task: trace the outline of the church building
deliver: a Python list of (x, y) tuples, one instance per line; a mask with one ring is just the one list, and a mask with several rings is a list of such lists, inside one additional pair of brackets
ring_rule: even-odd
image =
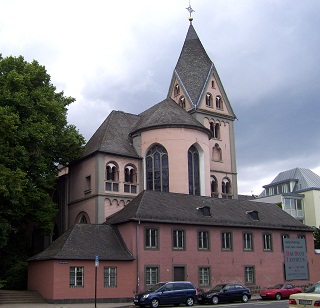
[[(86, 144), (85, 151), (80, 159), (61, 169), (56, 197), (59, 206), (60, 214), (55, 223), (53, 243), (45, 250), (29, 259), (29, 289), (36, 290), (49, 302), (77, 302), (92, 301), (96, 292), (99, 301), (131, 300), (136, 293), (159, 281), (180, 280), (189, 280), (202, 289), (207, 289), (219, 283), (231, 282), (244, 284), (254, 291), (288, 280), (298, 285), (305, 285), (318, 280), (319, 260), (313, 249), (313, 229), (301, 223), (275, 205), (238, 199), (234, 125), (236, 117), (215, 67), (206, 52), (194, 28), (190, 16), (190, 23), (180, 56), (174, 69), (168, 92), (162, 101), (139, 114), (131, 114), (121, 111), (112, 111)], [(292, 278), (286, 270), (283, 240), (288, 238), (297, 239), (308, 259), (301, 273)]]

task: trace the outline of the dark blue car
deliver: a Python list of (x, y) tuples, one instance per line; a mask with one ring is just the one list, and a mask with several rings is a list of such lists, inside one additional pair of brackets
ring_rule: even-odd
[(238, 301), (247, 302), (251, 298), (251, 294), (249, 289), (239, 284), (220, 284), (207, 291), (199, 292), (198, 297), (198, 304), (213, 304), (215, 305), (221, 302), (233, 302)]
[(147, 290), (141, 293), (137, 294), (134, 298), (134, 304), (141, 307), (148, 306), (156, 308), (160, 305), (177, 305), (184, 304), (187, 306), (192, 306), (197, 298), (197, 291), (195, 287), (191, 282), (182, 281), (180, 282), (162, 282), (152, 286)]

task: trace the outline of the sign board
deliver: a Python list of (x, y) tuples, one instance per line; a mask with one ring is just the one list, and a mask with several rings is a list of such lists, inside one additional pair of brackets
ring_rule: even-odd
[(284, 238), (283, 241), (284, 253), (285, 275), (285, 280), (309, 280), (308, 265), (306, 250), (306, 243), (304, 238), (298, 238), (294, 239), (290, 238)]
[(99, 267), (99, 257), (97, 254), (95, 257), (95, 267)]

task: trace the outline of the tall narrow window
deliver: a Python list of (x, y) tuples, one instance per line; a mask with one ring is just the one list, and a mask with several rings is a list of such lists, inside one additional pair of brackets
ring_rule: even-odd
[(158, 229), (152, 228), (149, 228), (145, 229), (145, 247), (148, 249), (154, 249), (158, 248)]
[(199, 231), (198, 234), (198, 249), (201, 250), (208, 250), (209, 248), (209, 235), (208, 231)]
[(230, 198), (232, 197), (231, 184), (230, 180), (227, 178), (223, 178), (222, 183), (222, 197), (225, 198)]
[(219, 109), (223, 109), (223, 105), (221, 96), (217, 95), (219, 96), (216, 96), (216, 108)]
[(71, 288), (75, 288), (84, 287), (83, 278), (84, 268), (82, 267), (72, 267), (74, 266), (70, 267), (70, 286)]
[(118, 184), (119, 176), (119, 172), (118, 167), (115, 163), (111, 162), (108, 162), (106, 166), (106, 172), (105, 176), (106, 180), (105, 185), (105, 190), (108, 191), (119, 191), (119, 182)]
[(174, 87), (174, 96), (176, 96), (180, 94), (180, 88), (179, 84), (176, 84)]
[(129, 193), (136, 193), (137, 191), (137, 174), (136, 167), (133, 165), (126, 165), (124, 171), (125, 179), (124, 188), (124, 192)]
[(245, 271), (244, 275), (245, 273), (245, 283), (247, 284), (251, 284), (255, 283), (255, 271), (253, 266), (245, 266), (244, 271)]
[(154, 145), (148, 152), (146, 158), (146, 170), (147, 190), (163, 191), (168, 192), (169, 190), (169, 178), (168, 155), (166, 150), (163, 146), (159, 145)]
[(192, 195), (200, 195), (200, 180), (199, 159), (199, 155), (198, 151), (195, 146), (191, 146), (188, 151), (188, 168), (189, 188), (189, 194)]
[(271, 251), (272, 249), (272, 238), (271, 234), (263, 234), (263, 247), (264, 251)]
[(104, 287), (116, 287), (117, 285), (117, 268), (115, 267), (104, 267)]
[(186, 105), (184, 96), (181, 96), (179, 99), (179, 106), (183, 108), (184, 110), (186, 107)]
[(185, 239), (184, 230), (174, 230), (173, 233), (173, 249), (185, 249)]
[(216, 177), (212, 176), (210, 177), (211, 189), (211, 197), (218, 197), (218, 183)]
[(244, 233), (243, 236), (243, 249), (246, 251), (251, 251), (253, 250), (253, 246), (252, 233)]
[(221, 234), (221, 238), (222, 250), (232, 250), (232, 236), (231, 232), (222, 232)]
[(159, 282), (159, 268), (157, 267), (146, 267), (145, 272), (145, 282), (146, 286), (148, 286), (153, 285)]
[(206, 106), (208, 107), (212, 107), (212, 95), (209, 93), (207, 93), (206, 96)]

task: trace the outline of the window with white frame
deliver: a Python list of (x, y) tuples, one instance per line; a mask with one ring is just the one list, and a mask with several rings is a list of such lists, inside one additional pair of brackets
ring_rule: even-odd
[(104, 267), (104, 286), (105, 288), (110, 287), (116, 287), (117, 285), (117, 268), (115, 267)]
[(252, 233), (244, 233), (243, 236), (243, 249), (246, 251), (252, 251), (253, 249), (253, 240)]
[(199, 286), (209, 286), (210, 284), (210, 267), (199, 267)]
[(271, 251), (272, 249), (272, 235), (268, 233), (264, 234), (263, 235), (263, 250), (266, 251)]
[(301, 199), (291, 198), (287, 198), (287, 197), (283, 199), (284, 206), (284, 210), (299, 221), (303, 222), (304, 218), (304, 211), (303, 200)]
[(254, 284), (255, 282), (255, 270), (254, 266), (245, 266), (244, 271), (245, 271), (244, 275), (245, 273), (245, 283), (248, 284)]
[(222, 232), (221, 235), (221, 244), (222, 250), (232, 250), (232, 236), (231, 232)]
[(157, 249), (158, 247), (158, 229), (154, 228), (146, 228), (145, 231), (145, 248), (150, 249)]
[(71, 266), (70, 269), (70, 287), (73, 288), (80, 288), (84, 287), (84, 267)]
[(146, 267), (145, 270), (145, 282), (146, 286), (154, 285), (155, 284), (159, 282), (159, 268), (157, 267)]
[(199, 231), (198, 234), (198, 249), (203, 250), (208, 250), (209, 248), (209, 232), (207, 231)]
[(173, 230), (173, 249), (185, 249), (185, 231), (183, 230)]

